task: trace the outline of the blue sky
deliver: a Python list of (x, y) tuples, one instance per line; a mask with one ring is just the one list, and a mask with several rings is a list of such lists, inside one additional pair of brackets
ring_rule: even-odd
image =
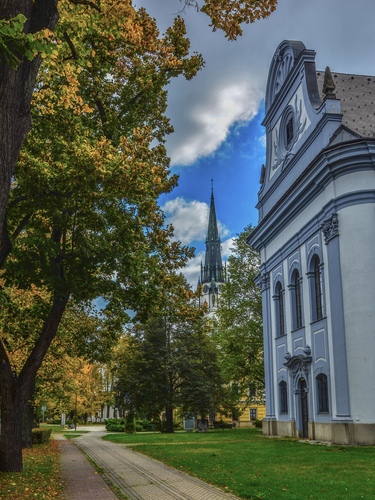
[(179, 174), (179, 186), (171, 193), (160, 198), (162, 206), (167, 201), (178, 197), (190, 201), (199, 200), (209, 205), (210, 202), (212, 179), (215, 198), (216, 211), (221, 223), (233, 233), (239, 233), (250, 223), (256, 225), (258, 217), (255, 205), (257, 201), (257, 193), (260, 186), (259, 181), (261, 164), (265, 161), (264, 132), (261, 122), (263, 117), (263, 105), (258, 115), (251, 121), (245, 124), (232, 126), (225, 141), (218, 148), (213, 154), (198, 159), (190, 166), (174, 166), (171, 172)]
[[(264, 97), (269, 67), (276, 48), (284, 39), (301, 40), (308, 49), (316, 50), (316, 67), (322, 71), (327, 65), (335, 72), (375, 75), (375, 32), (372, 25), (375, 15), (375, 0), (279, 0), (277, 10), (269, 18), (244, 27), (244, 35), (235, 42), (228, 42), (221, 31), (212, 32), (208, 17), (191, 8), (179, 13), (185, 20), (192, 51), (201, 52), (206, 62), (205, 67), (192, 81), (187, 82), (180, 77), (170, 85), (168, 113), (175, 130), (166, 143), (171, 158), (172, 172), (180, 175), (179, 186), (170, 194), (159, 199), (168, 221), (174, 225), (176, 238), (186, 244), (196, 247), (196, 256), (184, 272), (193, 285), (197, 284), (200, 262), (204, 255), (204, 244), (207, 228), (212, 179), (214, 179), (214, 191), (217, 215), (220, 223), (223, 257), (228, 257), (232, 239), (250, 223), (257, 225), (256, 204), (261, 164), (265, 161), (264, 130), (261, 125), (264, 115)], [(185, 2), (178, 0), (134, 0), (137, 6), (143, 5), (156, 20), (162, 33), (172, 22)]]

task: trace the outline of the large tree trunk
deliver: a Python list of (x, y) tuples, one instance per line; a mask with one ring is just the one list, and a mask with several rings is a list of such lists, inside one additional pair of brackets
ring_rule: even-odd
[(171, 406), (167, 406), (165, 410), (166, 416), (166, 433), (172, 433), (174, 432), (173, 423), (173, 407)]
[(19, 375), (14, 373), (2, 343), (0, 341), (0, 389), (1, 411), (0, 452), (0, 471), (9, 472), (22, 472), (22, 433), (24, 417), (24, 413), (28, 403), (34, 395), (36, 376), (49, 347), (56, 333), (69, 298), (69, 294), (56, 293), (49, 315), (44, 324), (40, 335), (24, 365)]
[(0, 371), (1, 418), (1, 426), (0, 439), (1, 443), (0, 450), (0, 470), (10, 472), (22, 472), (22, 438), (23, 410), (24, 403), (20, 397), (20, 393), (16, 377), (12, 374), (10, 367), (7, 363), (3, 362)]
[(23, 414), (22, 437), (22, 448), (28, 448), (32, 447), (32, 430), (34, 423), (35, 417), (34, 408), (29, 401), (25, 407)]
[[(30, 103), (41, 61), (40, 55), (31, 61), (24, 59), (16, 70), (12, 69), (0, 53), (0, 250), (3, 246), (4, 238), (2, 233), (4, 227), (5, 213), (11, 182), (15, 167), (22, 145), (31, 126)], [(25, 26), (25, 33), (34, 33), (46, 28), (53, 30), (58, 20), (57, 0), (0, 0), (0, 19), (10, 19), (21, 13), (25, 15), (27, 19)]]

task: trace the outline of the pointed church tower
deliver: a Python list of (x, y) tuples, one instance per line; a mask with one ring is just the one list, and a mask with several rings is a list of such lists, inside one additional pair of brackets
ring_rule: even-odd
[(200, 306), (206, 302), (210, 313), (213, 313), (217, 308), (220, 289), (220, 284), (225, 282), (225, 275), (221, 255), (221, 243), (218, 230), (215, 206), (213, 190), (213, 186), (212, 185), (209, 219), (206, 243), (205, 261), (204, 266), (201, 262), (201, 274), (198, 282), (203, 288), (203, 292), (200, 301)]

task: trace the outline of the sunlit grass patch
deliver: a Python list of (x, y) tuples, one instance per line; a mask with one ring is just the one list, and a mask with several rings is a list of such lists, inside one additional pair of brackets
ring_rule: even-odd
[(308, 499), (370, 499), (375, 498), (375, 447), (347, 447), (322, 444), (318, 446), (310, 443), (288, 438), (265, 438), (258, 429), (236, 429), (223, 432), (162, 434), (108, 435), (105, 439), (121, 443), (127, 443), (129, 447), (222, 488), (244, 499), (260, 499), (264, 500), (285, 499), (299, 500)]

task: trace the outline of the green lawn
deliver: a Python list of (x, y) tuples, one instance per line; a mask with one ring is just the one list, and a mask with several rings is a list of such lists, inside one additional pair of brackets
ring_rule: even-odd
[(122, 434), (109, 434), (104, 439), (120, 443), (127, 443), (129, 447), (218, 486), (244, 499), (261, 499), (265, 500), (282, 499), (295, 500), (310, 499), (375, 499), (375, 447), (349, 447), (312, 444), (292, 439), (272, 438), (264, 437), (259, 429), (236, 429), (203, 433), (147, 434), (126, 435)]

